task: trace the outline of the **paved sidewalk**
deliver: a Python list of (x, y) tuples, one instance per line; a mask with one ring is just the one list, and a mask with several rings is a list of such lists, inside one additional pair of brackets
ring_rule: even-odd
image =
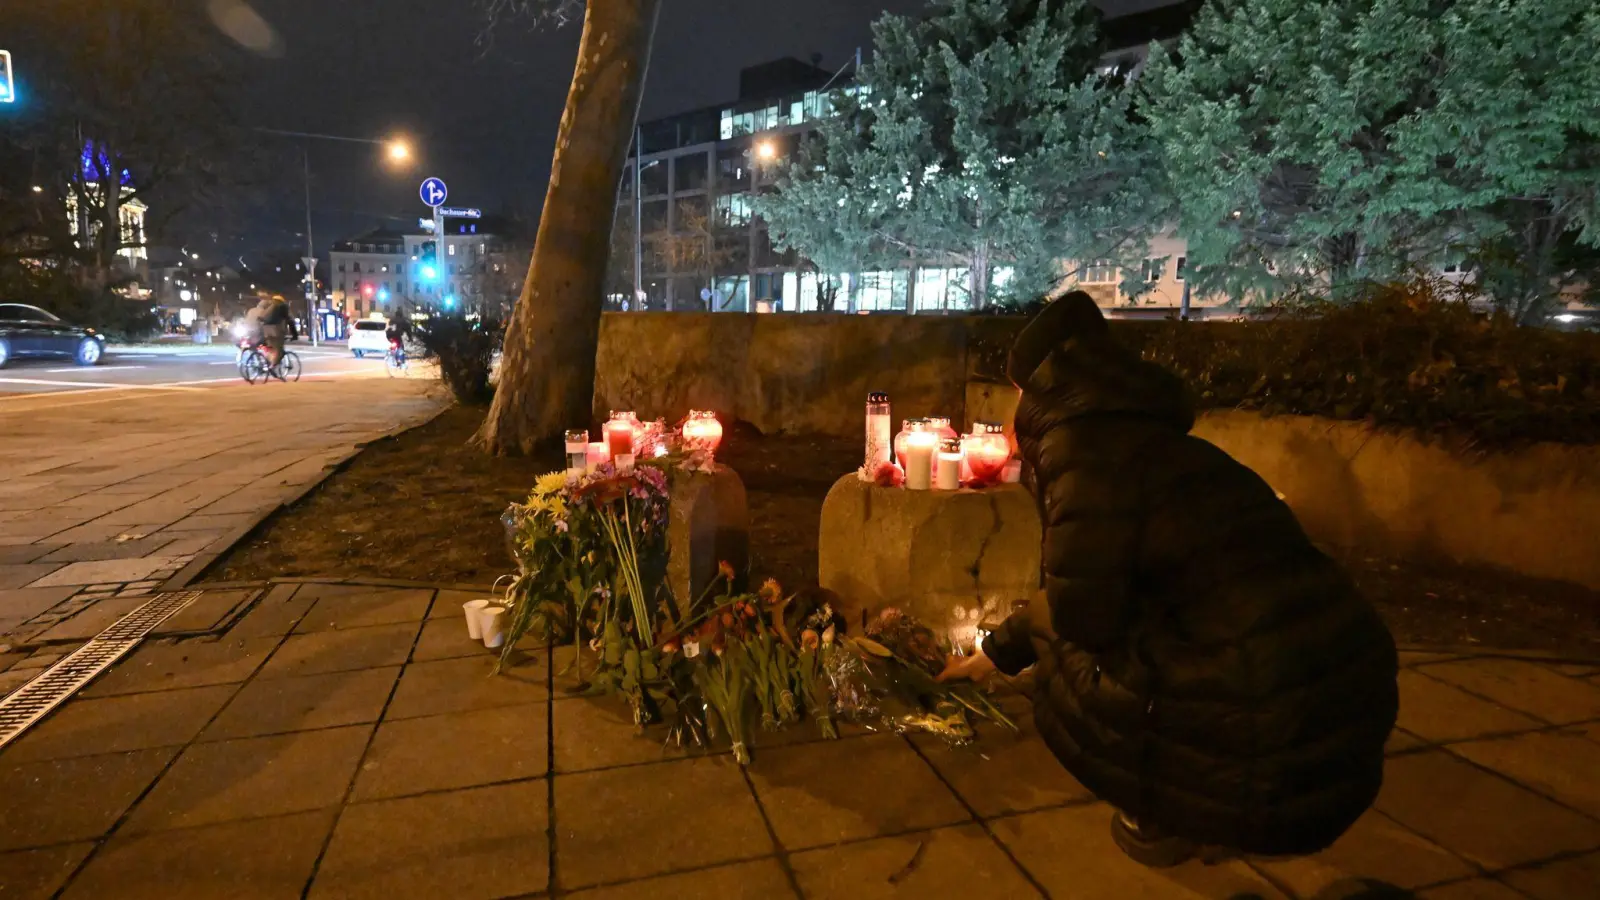
[(0, 404), (0, 611), (0, 645), (88, 638), (132, 608), (119, 595), (143, 594), (173, 580), (187, 566), (202, 564), (224, 550), (267, 514), (320, 480), (327, 469), (382, 433), (418, 423), (441, 408), (433, 384), (423, 381), (354, 378), (323, 382), (12, 397)]
[(477, 593), (428, 588), (307, 582), (251, 592), (208, 591), (184, 626), (213, 634), (151, 640), (0, 755), (0, 897), (309, 897), (840, 898), (1304, 898), (1351, 877), (1382, 879), (1430, 900), (1593, 898), (1600, 864), (1600, 667), (1483, 656), (1406, 653), (1401, 718), (1378, 805), (1336, 847), (1310, 860), (1147, 871), (1127, 861), (1110, 843), (1108, 810), (1062, 772), (1034, 735), (985, 734), (972, 748), (850, 729), (840, 741), (819, 741), (808, 727), (758, 737), (753, 766), (742, 771), (726, 753), (690, 754), (664, 747), (659, 729), (639, 737), (618, 701), (571, 697), (562, 652), (532, 651), (510, 675), (490, 679), (491, 654), (466, 637), (459, 604)]

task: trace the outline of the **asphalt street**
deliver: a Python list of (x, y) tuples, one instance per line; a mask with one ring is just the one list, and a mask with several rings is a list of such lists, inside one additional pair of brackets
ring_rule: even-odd
[[(244, 389), (267, 389), (270, 385), (247, 385), (237, 373), (236, 349), (229, 344), (161, 346), (157, 345), (109, 346), (99, 366), (75, 366), (70, 359), (14, 359), (0, 371), (0, 406), (42, 394), (72, 397), (111, 392), (183, 391), (232, 386)], [(325, 344), (316, 348), (302, 340), (288, 345), (304, 363), (302, 380), (320, 380), (333, 378), (388, 377), (381, 358), (356, 359), (342, 344)]]

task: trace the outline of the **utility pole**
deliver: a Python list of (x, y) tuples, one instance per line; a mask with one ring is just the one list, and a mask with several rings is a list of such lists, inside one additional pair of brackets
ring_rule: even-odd
[(307, 328), (310, 334), (313, 348), (319, 346), (318, 331), (319, 325), (316, 308), (316, 285), (314, 271), (316, 261), (312, 230), (310, 169), (309, 164), (309, 146), (302, 144), (305, 190), (306, 220), (306, 236), (307, 240), (306, 255), (303, 260), (306, 273), (305, 293), (307, 312)]
[(642, 306), (642, 191), (642, 128), (636, 126), (636, 132), (634, 146), (633, 175), (634, 210), (635, 214), (634, 243), (634, 288), (632, 302), (629, 308), (636, 311)]

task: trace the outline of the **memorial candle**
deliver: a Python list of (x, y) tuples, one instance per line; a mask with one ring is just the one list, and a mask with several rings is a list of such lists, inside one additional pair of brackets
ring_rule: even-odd
[(582, 475), (586, 469), (589, 435), (587, 430), (570, 430), (565, 433), (565, 447), (568, 473), (574, 475)]
[(922, 422), (913, 423), (914, 429), (906, 435), (905, 445), (905, 485), (908, 489), (919, 490), (928, 490), (931, 486), (933, 461), (937, 448), (937, 435), (927, 429)]
[(610, 458), (619, 471), (625, 471), (632, 466), (636, 433), (636, 417), (630, 412), (620, 413), (613, 411), (610, 418), (602, 428)]
[(866, 407), (866, 435), (864, 469), (869, 479), (881, 464), (891, 461), (892, 456), (892, 428), (890, 398), (885, 392), (871, 392), (868, 397)]
[(1005, 465), (1010, 456), (1009, 444), (999, 424), (978, 422), (974, 424), (972, 433), (962, 438), (962, 451), (974, 484), (980, 486), (995, 484), (1001, 480)]
[(598, 466), (608, 461), (607, 445), (603, 442), (590, 442), (587, 447), (585, 463), (585, 473), (593, 473)]
[(937, 490), (956, 490), (960, 487), (962, 463), (963, 458), (958, 440), (946, 438), (940, 441), (940, 451), (937, 457), (934, 485)]
[(719, 445), (723, 435), (723, 427), (712, 411), (692, 411), (682, 427), (682, 437), (686, 448), (692, 451), (702, 451), (712, 456)]

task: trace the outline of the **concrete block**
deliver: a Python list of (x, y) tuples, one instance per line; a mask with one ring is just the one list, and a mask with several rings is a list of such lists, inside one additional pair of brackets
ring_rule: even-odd
[(719, 562), (729, 562), (742, 581), (748, 569), (749, 549), (748, 511), (746, 493), (742, 480), (727, 466), (718, 466), (712, 473), (676, 473), (672, 482), (668, 535), (670, 554), (667, 577), (675, 595), (682, 604), (698, 598), (716, 576)]
[(1037, 593), (1042, 531), (1033, 498), (1021, 485), (1007, 485), (976, 491), (917, 491), (866, 484), (854, 472), (837, 481), (823, 504), (819, 540), (819, 585), (840, 595), (852, 625), (859, 621), (860, 609), (896, 605), (937, 629), (947, 629), (954, 640), (969, 641), (978, 623), (1007, 615), (1015, 602), (1033, 597)]

